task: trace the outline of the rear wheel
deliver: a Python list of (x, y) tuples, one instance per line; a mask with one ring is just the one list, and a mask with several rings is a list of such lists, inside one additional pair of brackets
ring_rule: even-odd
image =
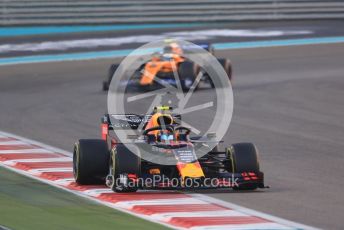
[(111, 186), (112, 190), (116, 192), (136, 192), (138, 188), (137, 184), (133, 183), (135, 178), (139, 178), (141, 174), (141, 160), (139, 156), (133, 153), (127, 148), (122, 144), (117, 144), (115, 148), (113, 148), (111, 152), (110, 165), (110, 175), (112, 178), (113, 182)]
[(108, 170), (109, 153), (108, 149), (107, 144), (104, 140), (90, 139), (82, 139), (75, 143), (73, 154), (73, 172), (75, 180), (79, 184), (99, 184), (104, 183), (104, 178), (106, 177)]
[(103, 81), (103, 89), (102, 87), (103, 91), (108, 91), (109, 89), (109, 82), (107, 81)]
[[(178, 73), (179, 75), (182, 88), (184, 91), (188, 91), (191, 87), (195, 80), (199, 71), (199, 67), (194, 63), (185, 61), (180, 64), (178, 68)], [(195, 90), (197, 90), (199, 83), (195, 86)]]
[[(250, 143), (237, 143), (239, 144), (234, 144), (229, 147), (226, 151), (231, 162), (231, 168), (233, 173), (253, 172), (257, 174), (259, 173), (259, 169), (258, 152), (254, 144)], [(247, 184), (241, 185), (238, 187), (233, 187), (233, 189), (238, 190), (253, 190), (257, 189), (258, 185), (254, 183), (252, 184)]]

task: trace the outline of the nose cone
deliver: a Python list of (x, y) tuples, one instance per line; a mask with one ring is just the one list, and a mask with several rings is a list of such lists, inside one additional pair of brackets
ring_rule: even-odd
[(188, 163), (184, 163), (178, 162), (177, 167), (183, 179), (187, 177), (190, 178), (200, 178), (204, 177), (204, 174), (202, 169), (199, 163), (200, 162)]

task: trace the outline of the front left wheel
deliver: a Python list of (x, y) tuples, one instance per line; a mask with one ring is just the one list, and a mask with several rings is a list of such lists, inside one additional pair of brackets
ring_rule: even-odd
[[(180, 63), (178, 67), (178, 73), (180, 78), (181, 86), (184, 92), (185, 91), (189, 91), (194, 83), (198, 74), (200, 70), (200, 69), (195, 63), (186, 61), (181, 63)], [(196, 85), (195, 83), (195, 90), (197, 90), (199, 85), (199, 81)]]
[(103, 85), (102, 87), (103, 91), (108, 91), (109, 89), (112, 78), (119, 66), (118, 64), (112, 64), (109, 69), (108, 72), (108, 76), (106, 80), (104, 82), (103, 80)]
[(130, 151), (127, 147), (122, 144), (117, 144), (111, 151), (109, 175), (111, 176), (112, 183), (111, 187), (113, 191), (121, 193), (126, 192), (136, 192), (138, 188), (138, 184), (136, 183), (137, 179), (141, 177), (141, 159), (138, 153), (134, 153)]
[(92, 139), (82, 139), (75, 143), (74, 147), (73, 156), (73, 171), (74, 177), (77, 183), (83, 185), (95, 184), (99, 184), (104, 183), (104, 180), (108, 172), (109, 153), (107, 144), (104, 140)]

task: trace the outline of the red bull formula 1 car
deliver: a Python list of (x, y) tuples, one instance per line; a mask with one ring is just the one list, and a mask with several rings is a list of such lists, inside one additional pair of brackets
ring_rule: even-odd
[[(75, 144), (73, 154), (73, 171), (76, 182), (80, 184), (97, 184), (102, 183), (112, 188), (116, 192), (134, 192), (140, 189), (178, 189), (219, 188), (232, 188), (236, 190), (254, 190), (258, 188), (264, 188), (264, 174), (260, 171), (256, 146), (250, 143), (240, 143), (229, 145), (222, 153), (215, 149), (211, 149), (204, 155), (198, 158), (195, 149), (195, 145), (200, 143), (205, 145), (212, 140), (212, 135), (208, 135), (206, 140), (190, 135), (190, 129), (179, 125), (181, 116), (171, 113), (171, 107), (156, 107), (153, 114), (147, 115), (137, 115), (133, 114), (117, 115), (106, 114), (102, 120), (102, 139), (81, 139)], [(137, 129), (142, 122), (144, 124), (141, 135), (134, 137), (130, 145), (135, 145), (139, 147), (135, 152), (129, 149), (127, 145), (119, 142), (112, 130), (121, 129)], [(158, 163), (142, 155), (144, 148), (154, 156), (169, 159), (173, 164)]]
[[(176, 71), (179, 76), (181, 85), (184, 90), (188, 90), (191, 86), (198, 73), (203, 70), (199, 66), (192, 62), (187, 60), (183, 55), (183, 54), (192, 50), (197, 52), (198, 47), (190, 46), (181, 46), (174, 42), (165, 46), (162, 53), (154, 53), (152, 56), (150, 61), (142, 65), (135, 73), (131, 80), (125, 83), (128, 86), (144, 90), (152, 90), (161, 85), (154, 80), (156, 76), (161, 80), (173, 85), (176, 85), (174, 74)], [(112, 64), (109, 70), (107, 79), (103, 83), (103, 90), (107, 92), (114, 74), (119, 66), (119, 64)], [(220, 58), (218, 61), (223, 67), (230, 81), (232, 78), (232, 67), (229, 59)], [(214, 89), (214, 84), (208, 75), (204, 72), (201, 79), (202, 82), (209, 85)], [(214, 54), (214, 48), (209, 44), (206, 43), (202, 44), (198, 44), (198, 46), (206, 50), (212, 54)]]

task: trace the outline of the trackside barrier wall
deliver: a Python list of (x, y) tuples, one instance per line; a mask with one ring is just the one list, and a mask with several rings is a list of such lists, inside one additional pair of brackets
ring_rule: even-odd
[(230, 0), (170, 0), (166, 1), (150, 0), (73, 0), (0, 0), (0, 9), (1, 13), (0, 22), (2, 26), (48, 25), (75, 24), (118, 24), (141, 23), (169, 23), (235, 21), (266, 20), (311, 19), (337, 19), (344, 18), (344, 0)]

